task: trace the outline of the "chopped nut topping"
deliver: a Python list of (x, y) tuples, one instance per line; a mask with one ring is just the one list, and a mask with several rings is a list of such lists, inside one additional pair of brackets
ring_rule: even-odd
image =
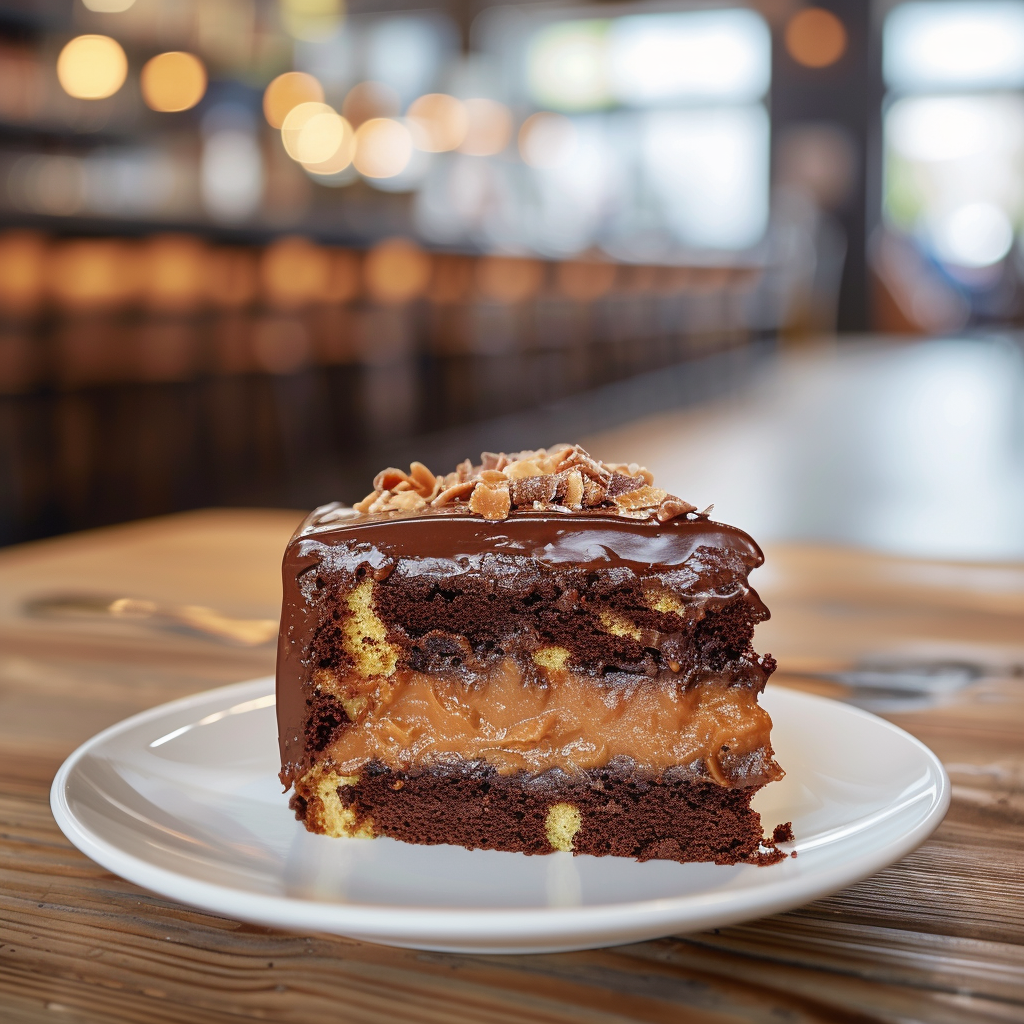
[(606, 489), (598, 483), (588, 477), (583, 479), (583, 505), (586, 507), (595, 507), (599, 506), (604, 502), (606, 495)]
[(538, 460), (534, 459), (520, 459), (507, 465), (503, 471), (508, 478), (513, 480), (523, 478), (538, 477), (546, 475), (550, 475), (550, 471), (545, 471)]
[[(447, 487), (430, 503), (434, 506), (442, 506), (447, 504), (460, 498), (467, 497), (472, 492), (476, 485), (475, 481), (454, 482)], [(447, 485), (447, 476), (445, 480)]]
[(644, 485), (637, 489), (633, 489), (627, 492), (618, 494), (614, 499), (616, 506), (627, 509), (645, 509), (658, 507), (668, 496), (667, 492), (662, 489), (648, 485)]
[(423, 497), (414, 491), (409, 490), (405, 492), (393, 495), (389, 503), (389, 507), (394, 509), (411, 510), (425, 506), (427, 503)]
[(509, 478), (503, 472), (496, 470), (482, 470), (478, 475), (478, 479), (482, 482), (489, 485), (507, 485)]
[(389, 468), (384, 470), (376, 476), (373, 482), (375, 490), (380, 491), (393, 489), (395, 485), (407, 479), (407, 474), (401, 470), (396, 468)]
[(529, 506), (537, 502), (544, 503), (555, 501), (558, 481), (556, 476), (548, 474), (543, 476), (539, 475), (515, 479), (511, 483), (511, 493), (512, 501), (515, 506)]
[(413, 462), (410, 467), (410, 471), (409, 478), (410, 482), (421, 496), (425, 496), (434, 491), (436, 482), (434, 474), (425, 466), (419, 462)]
[(657, 518), (662, 522), (696, 511), (696, 506), (677, 498), (669, 496), (661, 504), (658, 509)]
[(638, 475), (632, 476), (614, 472), (607, 483), (607, 493), (609, 497), (616, 498), (620, 495), (639, 490), (648, 485), (643, 476)]
[(644, 483), (649, 485), (653, 484), (653, 475), (649, 470), (634, 463), (628, 464), (608, 464), (607, 467), (615, 473), (631, 477), (642, 476)]
[(506, 454), (485, 452), (476, 467), (467, 458), (453, 472), (438, 477), (420, 462), (413, 462), (408, 473), (393, 467), (384, 470), (374, 479), (374, 491), (352, 507), (359, 513), (418, 510), (427, 507), (459, 506), (490, 521), (506, 519), (514, 509), (567, 513), (596, 509), (633, 519), (650, 519), (656, 516), (661, 523), (684, 516), (706, 518), (711, 508), (696, 514), (696, 507), (653, 485), (653, 475), (639, 464), (606, 464), (594, 459), (578, 445), (558, 445), (552, 448)]
[(493, 487), (489, 483), (481, 481), (474, 489), (470, 498), (469, 505), (470, 510), (489, 520), (502, 520), (508, 517), (511, 507), (511, 501), (508, 487)]
[(582, 475), (579, 470), (570, 470), (566, 475), (566, 483), (564, 501), (567, 506), (574, 508), (579, 508), (582, 503), (584, 495), (584, 485)]

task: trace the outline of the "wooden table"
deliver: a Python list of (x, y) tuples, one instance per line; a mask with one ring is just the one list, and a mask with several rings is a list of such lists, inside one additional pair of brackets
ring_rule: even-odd
[(0, 1019), (6, 1022), (70, 1021), (213, 1022), (240, 1020), (362, 1022), (697, 1022), (1024, 1021), (1024, 567), (959, 565), (903, 560), (831, 548), (777, 547), (754, 579), (775, 615), (759, 632), (758, 647), (777, 654), (782, 668), (772, 683), (848, 695), (841, 673), (861, 661), (883, 658), (891, 664), (945, 664), (975, 680), (944, 699), (889, 715), (940, 753), (954, 782), (953, 808), (933, 838), (914, 854), (873, 878), (794, 912), (727, 929), (598, 951), (521, 957), (449, 955), (398, 950), (319, 935), (296, 935), (235, 922), (160, 899), (100, 869), (66, 842), (48, 812), (48, 787), (61, 759), (95, 731), (143, 708), (216, 685), (273, 671), (273, 649), (246, 650), (121, 622), (30, 620), (21, 611), (25, 598), (58, 590), (90, 590), (211, 606), (240, 617), (277, 615), (279, 557), (298, 512), (196, 512), (0, 551)]

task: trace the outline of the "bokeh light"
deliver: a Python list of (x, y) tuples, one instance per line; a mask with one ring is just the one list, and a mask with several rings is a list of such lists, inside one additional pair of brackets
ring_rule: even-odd
[(292, 109), (302, 103), (311, 102), (324, 102), (324, 91), (322, 85), (314, 76), (303, 72), (287, 72), (276, 77), (266, 88), (263, 99), (263, 110), (267, 121), (273, 128), (281, 129), (285, 119)]
[(374, 118), (360, 125), (355, 134), (355, 145), (354, 164), (359, 173), (369, 178), (389, 178), (400, 174), (410, 162), (413, 150), (412, 135), (405, 125), (395, 120), (386, 118)]
[(347, 122), (327, 104), (310, 102), (299, 104), (288, 113), (281, 130), (282, 139), (286, 152), (296, 161), (303, 164), (318, 164), (330, 160), (341, 148), (349, 128)]
[(989, 266), (1002, 260), (1012, 248), (1014, 234), (1013, 227), (1006, 213), (995, 204), (987, 202), (972, 202), (957, 208), (941, 221), (936, 232), (935, 245), (937, 253), (944, 261), (963, 267), (978, 268)]
[(58, 303), (68, 308), (82, 310), (110, 307), (131, 301), (135, 296), (137, 289), (138, 263), (130, 247), (119, 241), (111, 239), (83, 239), (62, 242), (52, 247), (47, 264), (47, 283), (50, 292)]
[(537, 293), (543, 285), (544, 265), (538, 260), (501, 256), (489, 256), (481, 259), (477, 266), (477, 285), (482, 295), (495, 301), (510, 304), (523, 301)]
[(816, 7), (809, 7), (798, 12), (788, 22), (785, 32), (785, 43), (787, 51), (796, 62), (809, 68), (824, 68), (837, 62), (845, 51), (847, 44), (847, 33), (842, 21), (830, 11)]
[(445, 152), (457, 149), (465, 140), (469, 127), (469, 118), (464, 104), (456, 98), (442, 93), (435, 93), (421, 96), (411, 104), (407, 112), (407, 117), (419, 130), (414, 136), (417, 147), (428, 152)]
[(187, 110), (199, 103), (206, 91), (207, 75), (203, 62), (193, 54), (179, 51), (170, 51), (155, 56), (143, 66), (140, 76), (140, 85), (144, 101), (151, 109), (162, 112), (174, 112)]
[(199, 237), (183, 234), (161, 234), (150, 238), (138, 248), (140, 293), (145, 303), (152, 308), (164, 311), (182, 311), (194, 308), (205, 298), (206, 262), (206, 246)]
[(398, 93), (391, 87), (381, 82), (369, 80), (357, 84), (350, 89), (343, 102), (341, 112), (355, 129), (368, 120), (394, 116), (399, 112), (400, 104)]
[(84, 7), (88, 10), (97, 13), (121, 13), (132, 7), (136, 0), (82, 0)]
[(527, 54), (527, 78), (531, 95), (541, 104), (567, 109), (593, 109), (605, 105), (609, 99), (607, 37), (610, 22), (606, 19), (580, 19), (547, 25), (531, 39)]
[(577, 141), (577, 131), (571, 120), (563, 115), (550, 112), (539, 112), (528, 118), (521, 127), (518, 139), (520, 155), (526, 164), (539, 169), (556, 167), (571, 156)]
[(459, 148), (460, 152), (474, 156), (490, 156), (502, 152), (508, 144), (512, 135), (512, 118), (510, 110), (503, 104), (487, 98), (471, 98), (464, 101), (468, 122), (466, 136)]
[(128, 67), (127, 58), (123, 49), (117, 41), (105, 35), (83, 35), (70, 40), (60, 52), (57, 62), (57, 77), (62, 87), (70, 96), (81, 99), (97, 100), (107, 98), (118, 91), (126, 79)]
[[(225, 118), (224, 127), (217, 127), (205, 135), (200, 162), (200, 191), (203, 204), (209, 214), (218, 221), (231, 223), (244, 220), (257, 210), (263, 195), (265, 180), (262, 151), (257, 136), (242, 124), (232, 125), (229, 118)], [(210, 118), (210, 123), (216, 125), (217, 118)], [(215, 107), (212, 113), (219, 113)]]
[(290, 236), (279, 239), (264, 250), (260, 264), (260, 280), (269, 303), (279, 308), (292, 309), (323, 300), (331, 284), (332, 264), (330, 251), (300, 236)]
[[(333, 114), (340, 126), (340, 139), (334, 151), (325, 160), (313, 161), (301, 161), (303, 168), (308, 172), (317, 176), (325, 176), (337, 175), (346, 170), (352, 163), (356, 149), (355, 133), (348, 121), (339, 115)], [(322, 123), (315, 118), (300, 132), (299, 149), (304, 147), (303, 139), (314, 133), (324, 133), (309, 141), (309, 148), (327, 149), (329, 140), (334, 138), (339, 126), (336, 122)]]
[(364, 266), (364, 273), (366, 288), (372, 298), (383, 304), (401, 304), (423, 295), (429, 282), (431, 273), (431, 258), (418, 246), (406, 238), (394, 238), (381, 242), (368, 252)]
[(342, 0), (280, 0), (280, 10), (282, 25), (293, 38), (306, 41), (317, 41), (333, 35), (340, 26), (344, 16), (344, 5)]
[(46, 237), (35, 231), (10, 231), (0, 235), (0, 308), (6, 312), (21, 314), (32, 312), (42, 300), (44, 281), (44, 271), (47, 243)]

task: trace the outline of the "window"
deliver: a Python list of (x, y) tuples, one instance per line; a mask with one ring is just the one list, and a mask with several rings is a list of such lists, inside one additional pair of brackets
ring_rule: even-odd
[(455, 153), (433, 170), (416, 206), (424, 235), (446, 242), (460, 237), (487, 246), (531, 249), (558, 257), (596, 245), (624, 259), (670, 259), (710, 251), (734, 258), (759, 243), (767, 226), (769, 193), (769, 122), (764, 100), (770, 84), (771, 42), (767, 24), (758, 13), (747, 8), (639, 13), (636, 8), (554, 13), (504, 7), (481, 17), (473, 39), (494, 72), (495, 95), (528, 114), (509, 150), (482, 163)]
[(889, 94), (884, 115), (884, 218), (890, 227), (913, 238), (921, 249), (947, 267), (971, 271), (996, 265), (1010, 253), (1024, 210), (1024, 97), (1016, 91), (1024, 86), (1024, 3), (1013, 0), (963, 2), (916, 2), (899, 5), (889, 13), (883, 29), (883, 67)]

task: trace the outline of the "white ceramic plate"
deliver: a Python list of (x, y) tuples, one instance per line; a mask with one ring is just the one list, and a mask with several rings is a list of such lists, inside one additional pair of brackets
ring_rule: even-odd
[(152, 709), (105, 730), (77, 750), (62, 766), (52, 785), (51, 806), (59, 826), (77, 847), (107, 869), (164, 896), (240, 919), (295, 930), (329, 932), (403, 947), (472, 952), (542, 952), (604, 946), (726, 925), (791, 908), (860, 880), (901, 858), (924, 840), (940, 822), (949, 804), (949, 781), (936, 755), (907, 733), (867, 712), (825, 699), (772, 687), (762, 700), (774, 720), (773, 745), (788, 776), (760, 792), (754, 800), (766, 828), (791, 820), (797, 840), (782, 847), (800, 854), (770, 867), (724, 866), (553, 854), (544, 856), (408, 845), (390, 839), (352, 840), (310, 835), (293, 818), (279, 784), (273, 680), (267, 678), (216, 689)]

